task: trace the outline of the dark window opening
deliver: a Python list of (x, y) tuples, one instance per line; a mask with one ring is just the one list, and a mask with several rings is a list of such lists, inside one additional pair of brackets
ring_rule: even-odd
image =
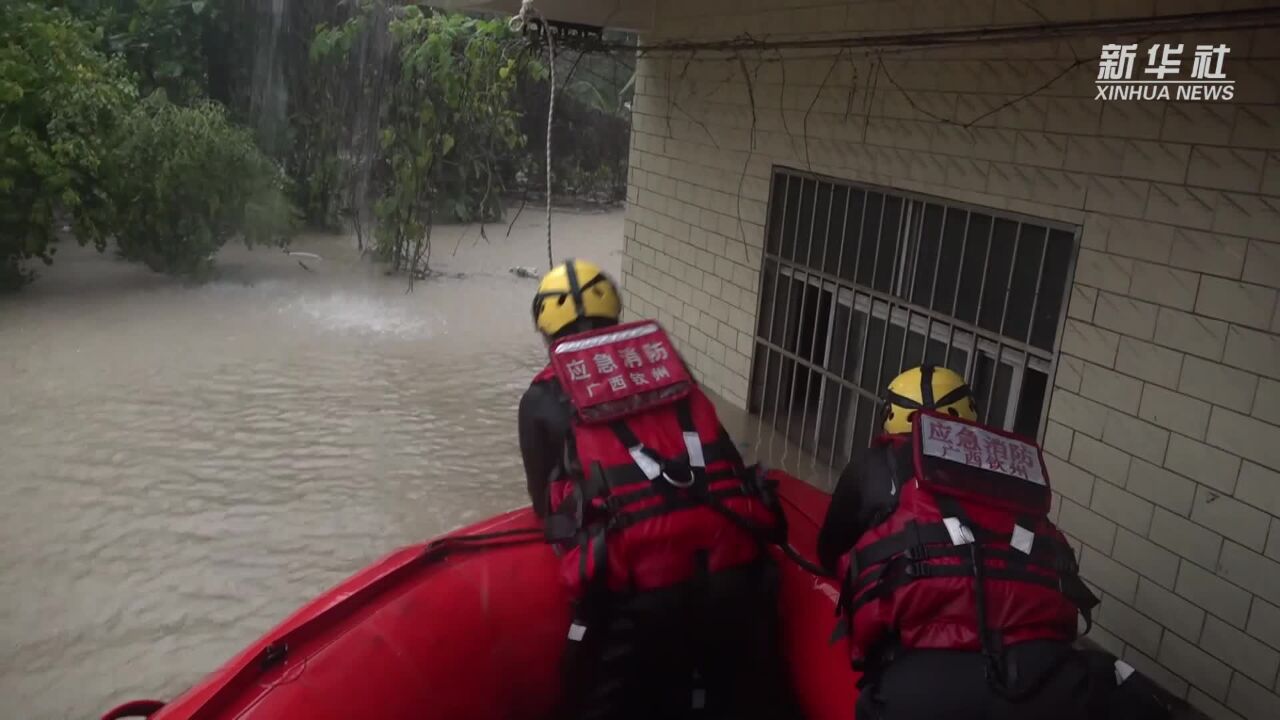
[(777, 170), (773, 179), (761, 279), (755, 359), (748, 407), (797, 446), (838, 467), (874, 438), (880, 417), (879, 399), (887, 382), (904, 369), (925, 363), (947, 366), (964, 375), (975, 394), (983, 421), (1033, 437), (1041, 435), (1078, 230), (1053, 223), (882, 188), (874, 188), (795, 171)]

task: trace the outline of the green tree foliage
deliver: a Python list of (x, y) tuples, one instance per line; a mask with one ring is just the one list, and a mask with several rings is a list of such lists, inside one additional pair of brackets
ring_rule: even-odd
[(524, 138), (517, 129), (518, 115), (511, 101), (517, 71), (516, 47), (504, 22), (436, 13), (424, 13), (411, 6), (391, 26), (399, 61), (398, 76), (391, 89), (382, 122), (381, 147), (390, 172), (376, 205), (378, 252), (395, 267), (416, 272), (425, 271), (430, 248), (430, 226), (438, 217), (465, 221), (494, 219), (500, 212), (501, 181), (494, 168), (500, 156), (522, 146)]
[(51, 263), (59, 218), (64, 215), (72, 222), (77, 239), (104, 247), (114, 219), (113, 205), (106, 186), (104, 166), (113, 150), (113, 132), (136, 93), (120, 62), (110, 61), (93, 47), (99, 37), (64, 11), (32, 2), (0, 2), (0, 288), (13, 289), (33, 276), (23, 262), (32, 258)]
[(360, 222), (353, 211), (368, 182), (359, 182), (369, 164), (365, 158), (376, 150), (376, 130), (386, 58), (378, 53), (372, 24), (387, 22), (380, 9), (368, 4), (341, 15), (348, 8), (338, 7), (314, 24), (318, 29), (309, 44), (304, 72), (307, 82), (297, 86), (291, 96), (293, 104), (290, 121), (293, 139), (287, 163), (289, 173), (296, 181), (296, 200), (310, 226), (326, 228), (339, 228), (344, 211)]
[[(433, 222), (496, 220), (504, 192), (542, 189), (547, 83), (537, 50), (509, 31), (504, 21), (445, 14), (394, 0), (0, 0), (0, 285), (16, 285), (30, 276), (31, 259), (51, 260), (56, 229), (70, 223), (78, 240), (102, 247), (115, 238), (123, 254), (165, 272), (200, 274), (218, 247), (237, 234), (251, 243), (280, 237), (291, 222), (282, 187), (313, 227), (336, 229), (347, 222), (397, 269), (425, 272)], [(630, 88), (619, 86), (631, 72), (611, 59), (569, 53), (560, 54), (554, 166), (557, 193), (617, 200), (625, 183)], [(264, 148), (289, 179), (263, 159)]]
[(159, 93), (139, 104), (136, 86), (121, 57), (110, 59), (101, 51), (102, 35), (61, 7), (15, 0), (0, 3), (0, 288), (13, 289), (32, 278), (28, 260), (52, 261), (59, 226), (68, 221), (78, 242), (93, 242), (101, 251), (114, 238), (122, 254), (163, 272), (188, 275), (206, 270), (214, 252), (231, 236), (241, 235), (249, 244), (285, 238), (292, 220), (283, 194), (284, 176), (256, 149), (250, 133), (231, 124), (221, 106), (199, 100), (189, 106), (172, 105)]
[[(630, 138), (631, 101), (634, 95), (634, 66), (625, 51), (596, 52), (557, 47), (556, 94), (552, 166), (553, 191), (557, 196), (619, 203), (625, 196)], [(513, 100), (521, 112), (520, 130), (530, 139), (530, 152), (507, 158), (502, 171), (511, 186), (541, 194), (545, 175), (545, 156), (543, 142), (546, 136), (549, 93), (548, 72), (521, 77)], [(604, 39), (611, 43), (626, 43), (633, 35), (609, 32)], [(545, 48), (536, 50), (539, 57), (545, 56)]]
[(105, 48), (108, 52), (122, 56), (136, 74), (143, 95), (162, 88), (175, 102), (190, 102), (206, 95), (208, 83), (204, 41), (207, 33), (220, 19), (220, 2), (208, 0), (61, 0), (79, 16), (102, 30)]
[[(373, 125), (377, 131), (372, 149), (354, 143), (336, 172), (358, 188), (360, 175), (369, 176), (362, 192), (372, 198), (376, 217), (375, 250), (396, 269), (420, 274), (428, 270), (431, 226), (438, 221), (492, 220), (500, 215), (503, 184), (499, 161), (525, 145), (513, 94), (518, 77), (534, 67), (520, 61), (524, 47), (501, 20), (485, 20), (406, 7), (380, 17), (371, 3), (364, 13), (339, 26), (321, 28), (311, 48), (314, 61), (321, 64), (353, 63), (367, 84), (356, 84), (352, 95), (333, 93), (329, 121), (344, 125)], [(378, 31), (387, 31), (387, 54), (357, 56), (358, 51), (376, 43)], [(379, 114), (368, 122), (360, 122), (358, 110), (371, 102)], [(358, 190), (351, 202), (356, 206), (365, 199)], [(350, 94), (353, 86), (339, 84)]]
[(229, 122), (220, 104), (201, 101), (191, 106), (176, 106), (157, 93), (147, 98), (124, 122), (111, 171), (118, 184), (112, 189), (119, 199), (117, 244), (123, 257), (143, 262), (153, 270), (177, 275), (199, 277), (211, 267), (214, 255), (232, 236), (241, 235), (246, 245), (283, 242), (290, 234), (292, 222), (283, 173), (257, 150), (250, 132)]

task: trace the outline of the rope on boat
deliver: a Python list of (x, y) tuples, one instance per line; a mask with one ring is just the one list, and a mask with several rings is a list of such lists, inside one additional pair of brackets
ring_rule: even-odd
[(529, 26), (530, 20), (535, 14), (540, 23), (547, 42), (548, 52), (549, 84), (549, 97), (546, 130), (546, 155), (545, 159), (546, 183), (546, 211), (548, 267), (552, 270), (555, 266), (552, 239), (552, 128), (556, 97), (556, 89), (555, 44), (550, 27), (543, 15), (533, 7), (533, 0), (522, 0), (520, 11), (509, 23), (509, 28), (519, 33)]
[(540, 528), (518, 528), (509, 530), (443, 537), (430, 542), (420, 556), (423, 561), (439, 560), (455, 551), (477, 551), (516, 546), (545, 541), (544, 531)]
[(783, 543), (778, 546), (784, 554), (801, 568), (807, 572), (818, 577), (829, 579), (838, 579), (835, 575), (825, 568), (807, 559), (793, 546), (789, 543)]
[[(446, 554), (453, 549), (477, 550), (513, 546), (535, 542), (546, 542), (544, 531), (539, 528), (518, 528), (509, 530), (444, 537), (429, 543), (425, 554)], [(711, 508), (727, 516), (732, 515), (731, 521), (754, 536), (763, 540), (768, 544), (777, 545), (783, 554), (803, 570), (818, 577), (830, 579), (834, 577), (831, 572), (806, 558), (793, 546), (788, 542), (780, 542), (763, 539), (766, 534), (765, 528), (756, 526), (732, 514), (725, 508), (717, 503), (711, 503)], [(500, 539), (504, 542), (490, 542)]]
[(540, 528), (516, 528), (507, 530), (473, 534), (467, 535), (449, 536), (432, 541), (427, 547), (437, 547), (448, 544), (457, 543), (470, 543), (483, 542), (491, 540), (525, 536), (532, 538), (543, 539), (544, 531)]
[(773, 531), (738, 515), (715, 499), (707, 498), (706, 505), (735, 525), (762, 543), (769, 545), (776, 545), (784, 555), (802, 569), (816, 576), (829, 579), (834, 579), (834, 575), (826, 569), (804, 557), (788, 540), (771, 537)]

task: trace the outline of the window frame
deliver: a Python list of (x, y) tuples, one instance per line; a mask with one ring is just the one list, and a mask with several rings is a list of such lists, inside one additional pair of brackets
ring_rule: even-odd
[[(985, 398), (977, 398), (985, 414), (1001, 384), (1001, 365), (1010, 372), (1000, 426), (1010, 430), (1018, 423), (1028, 369), (1044, 376), (1044, 389), (1034, 438), (1039, 443), (1045, 434), (1080, 248), (1081, 226), (936, 196), (839, 178), (777, 165), (772, 168), (759, 278), (748, 396), (748, 411), (815, 457), (826, 454), (829, 466), (856, 453), (859, 414), (863, 401), (877, 402), (881, 389), (865, 390), (871, 322), (881, 322), (880, 356), (873, 384), (890, 362), (890, 326), (901, 329), (900, 365), (906, 363), (913, 336), (921, 340), (921, 361), (929, 356), (936, 341), (945, 348), (947, 364), (953, 351), (965, 352), (963, 376), (973, 385), (983, 361), (992, 366)], [(954, 299), (946, 312), (912, 303), (920, 277), (926, 218), (931, 206), (942, 210), (937, 229), (929, 304), (936, 307), (939, 273), (948, 236), (947, 214), (954, 210), (965, 213), (964, 237), (955, 271)], [(1005, 335), (1025, 227), (1034, 235), (1042, 232), (1038, 271), (1023, 340)], [(996, 229), (1001, 221), (1016, 223), (998, 332), (982, 327)], [(956, 317), (968, 254), (969, 227), (975, 215), (990, 218), (981, 271), (984, 275), (971, 323)], [(1037, 315), (1052, 243), (1067, 242), (1065, 257), (1061, 289), (1049, 350), (1035, 344), (1048, 327)], [(814, 415), (809, 415), (811, 388), (805, 388), (799, 440), (791, 435), (799, 377), (819, 384)], [(894, 256), (887, 291), (880, 289), (883, 250), (892, 242)], [(898, 225), (886, 233), (885, 208), (892, 203), (900, 207)], [(835, 410), (830, 427), (824, 427), (830, 382), (835, 384)], [(867, 207), (878, 194), (880, 218), (868, 233)], [(844, 253), (851, 246), (856, 256), (852, 280), (845, 275)], [(789, 215), (788, 203), (794, 182), (801, 182), (795, 217)], [(862, 212), (850, 238), (850, 211), (856, 196)], [(842, 349), (837, 343), (837, 316), (847, 313)], [(862, 283), (861, 259), (871, 256), (869, 286)], [(845, 203), (839, 233), (832, 232), (841, 194)], [(822, 227), (817, 212), (825, 192), (827, 217)], [(823, 245), (820, 259), (812, 256), (819, 234)], [(829, 254), (839, 245), (835, 270), (829, 266)], [(812, 449), (806, 448), (806, 431), (812, 423)], [(779, 424), (779, 409), (786, 404), (785, 428)], [(809, 348), (798, 347), (808, 326)], [(849, 361), (861, 347), (861, 356), (850, 371)], [(806, 205), (806, 182), (812, 182), (813, 192)], [(776, 375), (770, 375), (770, 362), (777, 357)], [(863, 244), (871, 239), (877, 245), (872, 253)], [(782, 387), (789, 386), (791, 395), (783, 402)], [(843, 413), (840, 404), (847, 393), (851, 397)], [(823, 435), (831, 438), (830, 448), (824, 452)], [(811, 212), (806, 224), (799, 211)], [(781, 335), (773, 325), (782, 320)], [(808, 238), (800, 237), (807, 223)], [(800, 307), (791, 307), (798, 294)], [(821, 333), (824, 348), (816, 347)]]

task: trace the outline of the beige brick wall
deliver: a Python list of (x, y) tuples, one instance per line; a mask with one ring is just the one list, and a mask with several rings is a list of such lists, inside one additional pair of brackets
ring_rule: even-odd
[[(732, 57), (708, 52), (642, 58), (638, 66), (624, 276), (631, 312), (664, 320), (705, 384), (740, 407), (746, 404), (771, 168), (776, 164), (1073, 223), (1084, 228), (1045, 438), (1061, 526), (1081, 549), (1084, 575), (1104, 596), (1095, 638), (1215, 718), (1280, 718), (1280, 240), (1280, 32), (1175, 36), (1175, 43), (1227, 42), (1232, 48), (1226, 68), (1237, 81), (1235, 101), (1215, 104), (1095, 102), (1096, 65), (1088, 61), (1032, 95), (1077, 58), (1097, 58), (1101, 39), (885, 55), (746, 51)], [(916, 0), (912, 2), (813, 0), (661, 0), (654, 39), (892, 31), (1221, 9), (1221, 1)], [(1268, 3), (1231, 0), (1232, 8)]]

